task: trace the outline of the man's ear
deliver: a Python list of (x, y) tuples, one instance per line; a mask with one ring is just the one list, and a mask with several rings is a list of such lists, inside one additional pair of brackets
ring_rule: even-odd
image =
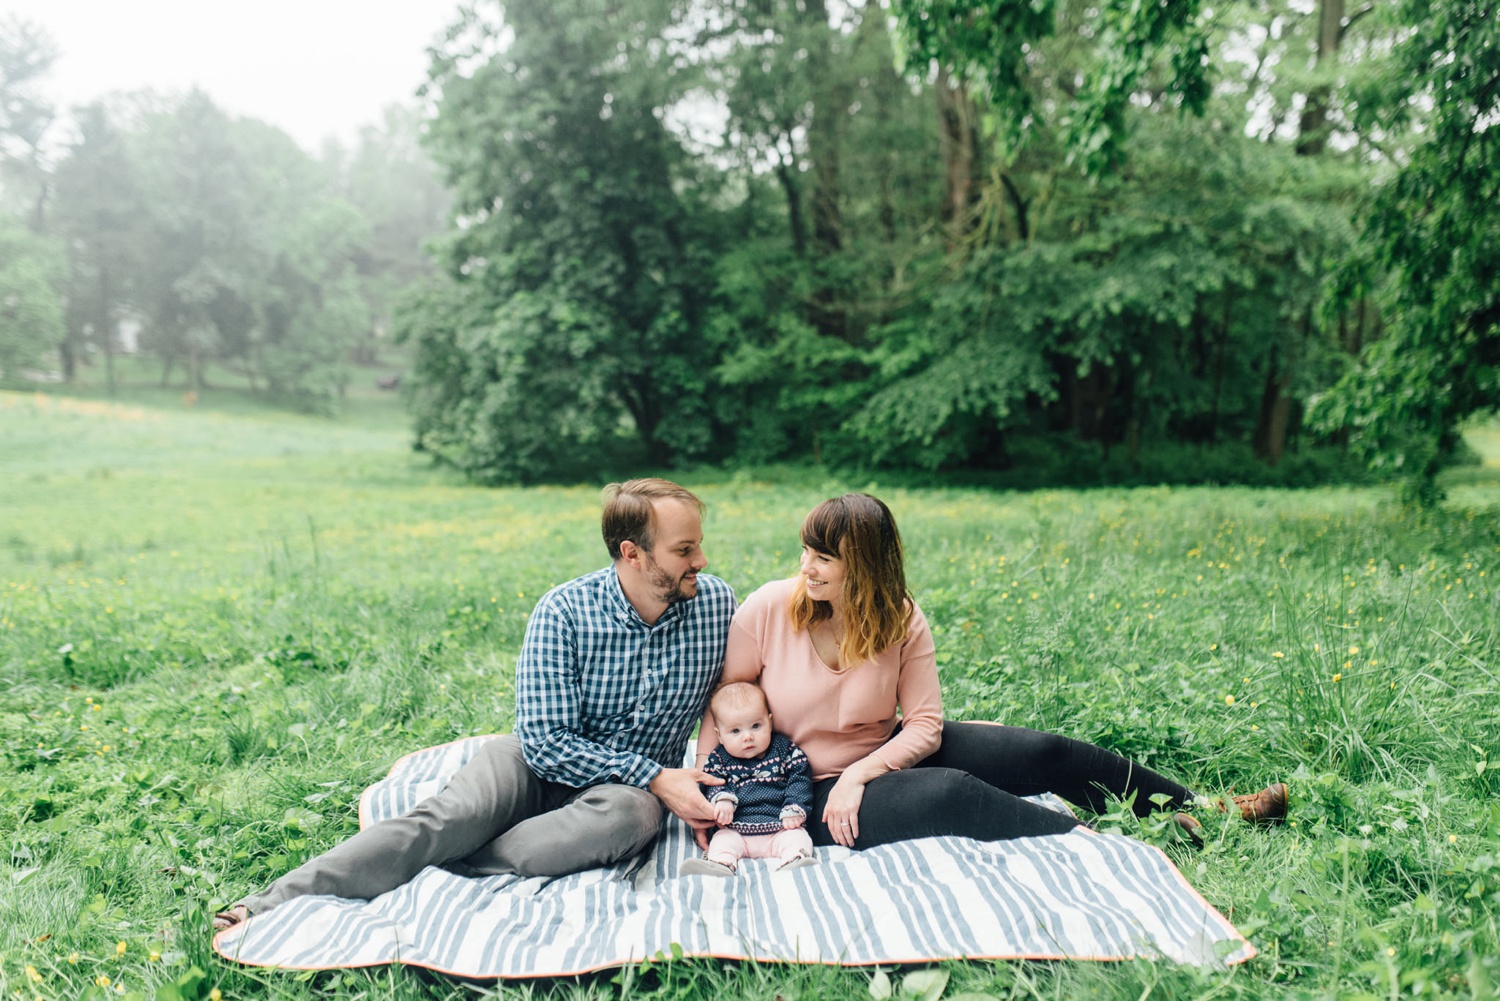
[(645, 551), (633, 541), (628, 539), (621, 541), (620, 546), (621, 560), (634, 567), (640, 565), (642, 555)]

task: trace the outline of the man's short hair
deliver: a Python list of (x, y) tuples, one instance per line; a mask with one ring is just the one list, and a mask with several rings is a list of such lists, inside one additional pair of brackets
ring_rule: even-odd
[(603, 490), (602, 534), (612, 561), (621, 559), (621, 544), (628, 539), (647, 553), (653, 550), (654, 505), (658, 500), (672, 498), (694, 505), (701, 516), (706, 508), (703, 502), (693, 493), (673, 482), (658, 478), (642, 478), (608, 485)]

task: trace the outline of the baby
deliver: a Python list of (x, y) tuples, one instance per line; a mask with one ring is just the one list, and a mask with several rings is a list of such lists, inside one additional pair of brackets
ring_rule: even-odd
[(774, 733), (764, 692), (755, 684), (740, 682), (721, 686), (709, 701), (719, 741), (703, 770), (726, 781), (721, 786), (705, 787), (703, 791), (715, 808), (719, 827), (711, 839), (706, 856), (684, 860), (679, 874), (733, 875), (741, 858), (776, 858), (777, 871), (815, 863), (811, 839), (804, 827), (812, 799), (811, 771), (805, 754), (784, 734)]

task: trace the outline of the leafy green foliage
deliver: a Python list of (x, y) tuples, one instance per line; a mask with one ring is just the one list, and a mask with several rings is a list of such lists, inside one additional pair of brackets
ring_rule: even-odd
[(1290, 156), (1239, 137), (1219, 136), (1208, 146), (1189, 128), (1148, 121), (1140, 128), (1154, 143), (1141, 149), (1131, 173), (1084, 189), (1061, 188), (1027, 243), (982, 246), (971, 253), (961, 274), (935, 287), (929, 311), (917, 306), (907, 318), (882, 330), (882, 384), (848, 423), (874, 457), (909, 465), (1004, 465), (1015, 460), (994, 433), (1064, 429), (1109, 445), (1123, 439), (1134, 462), (1142, 441), (1245, 439), (1258, 417), (1259, 382), (1294, 359), (1304, 385), (1324, 385), (1334, 368), (1326, 338), (1310, 326), (1323, 275), (1353, 242), (1341, 208), (1306, 190), (1305, 167)]
[[(1380, 287), (1393, 323), (1386, 337), (1368, 349), (1357, 368), (1338, 384), (1319, 410), (1324, 428), (1352, 430), (1351, 443), (1376, 465), (1394, 468), (1406, 477), (1413, 496), (1430, 502), (1440, 494), (1434, 476), (1453, 455), (1461, 421), (1500, 406), (1500, 226), (1493, 208), (1500, 198), (1500, 141), (1494, 124), (1500, 111), (1500, 25), (1485, 5), (1441, 0), (1410, 0), (1402, 9), (1402, 21), (1413, 27), (1396, 49), (1391, 77), (1368, 91), (1362, 113), (1374, 124), (1393, 128), (1429, 104), (1427, 128), (1404, 163), (1379, 187), (1365, 225), (1375, 261), (1390, 273), (1390, 282)], [(1351, 267), (1345, 294), (1361, 292), (1359, 271)]]
[(0, 14), (0, 206), (18, 216), (34, 233), (44, 231), (47, 190), (44, 145), (57, 113), (46, 94), (44, 82), (59, 54), (55, 43), (43, 29), (15, 13)]
[(64, 339), (63, 315), (58, 291), (63, 275), (61, 250), (52, 242), (39, 236), (0, 213), (0, 382), (19, 383), (22, 368), (43, 364), (49, 351)]
[[(597, 460), (632, 439), (654, 464), (709, 453), (714, 437), (702, 374), (715, 355), (705, 339), (698, 291), (707, 275), (704, 236), (677, 184), (682, 152), (655, 110), (671, 97), (670, 59), (653, 42), (667, 11), (658, 3), (610, 4), (590, 2), (509, 4), (503, 27), (472, 16), (434, 71), (444, 96), (429, 142), (455, 190), (455, 209), (467, 221), (442, 250), (451, 291), (445, 318), (429, 323), (405, 310), (401, 336), (415, 345), (424, 389), (416, 396), (419, 445), (484, 480), (527, 480)], [(508, 39), (503, 53), (475, 66), (476, 53), (491, 51), (503, 31)]]
[(978, 3), (947, 0), (897, 0), (893, 3), (907, 58), (920, 68), (933, 61), (949, 69), (957, 77), (978, 85), (1001, 116), (1006, 149), (1017, 150), (1038, 124), (1058, 118), (1065, 127), (1070, 160), (1075, 157), (1086, 173), (1099, 174), (1117, 165), (1125, 149), (1130, 101), (1156, 76), (1187, 110), (1201, 111), (1208, 96), (1208, 26), (1199, 23), (1199, 2), (1156, 3), (1113, 2), (1085, 8), (1081, 23), (1067, 25), (1076, 33), (1068, 42), (1087, 47), (1093, 56), (1082, 86), (1069, 86), (1062, 101), (1056, 91), (1039, 100), (1031, 88), (1037, 47), (1057, 34), (1059, 22), (1074, 13), (1052, 0), (1022, 4), (991, 0)]
[[(52, 308), (64, 310), (66, 337), (39, 321), (16, 324), (12, 335), (59, 351), (60, 369), (69, 382), (86, 379), (85, 369), (102, 359), (106, 386), (114, 393), (121, 356), (137, 350), (126, 326), (139, 327), (140, 346), (160, 360), (164, 387), (175, 368), (185, 368), (187, 389), (201, 393), (210, 364), (226, 365), (272, 399), (305, 411), (332, 414), (342, 406), (351, 375), (350, 362), (377, 363), (381, 346), (390, 347), (390, 304), (401, 288), (432, 270), (419, 245), (440, 226), (447, 202), (415, 140), (418, 123), (392, 108), (381, 128), (366, 129), (350, 158), (332, 147), (320, 164), (270, 125), (231, 117), (199, 91), (178, 99), (133, 94), (76, 110), (76, 135), (43, 187), (48, 193), (45, 233), (66, 251), (66, 271), (52, 282)], [(25, 88), (17, 81), (10, 111), (21, 115)]]

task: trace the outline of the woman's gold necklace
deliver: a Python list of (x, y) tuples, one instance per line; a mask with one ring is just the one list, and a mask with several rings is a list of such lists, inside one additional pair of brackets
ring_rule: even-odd
[[(809, 630), (815, 651), (826, 669), (837, 674), (845, 673), (846, 668), (840, 663), (840, 630), (833, 619), (826, 619), (813, 623)], [(831, 653), (831, 657), (825, 654), (825, 649)]]

